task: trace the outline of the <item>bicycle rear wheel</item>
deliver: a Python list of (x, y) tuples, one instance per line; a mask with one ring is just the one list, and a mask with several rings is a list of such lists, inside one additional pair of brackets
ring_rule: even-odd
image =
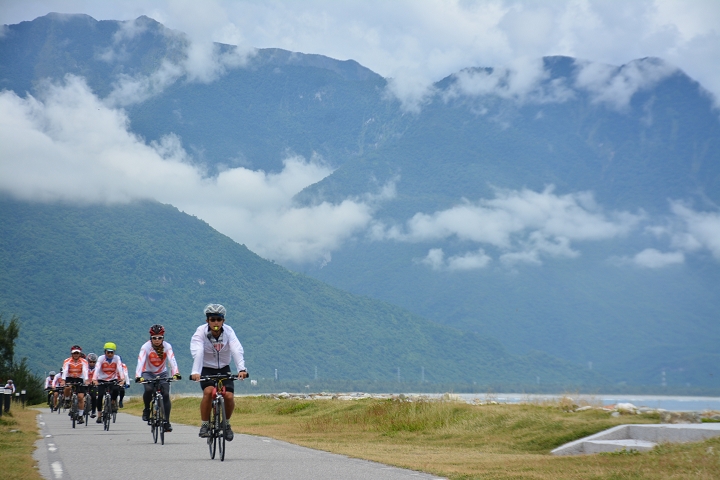
[(76, 428), (76, 423), (78, 416), (79, 411), (78, 406), (78, 398), (76, 394), (72, 395), (70, 414), (72, 423), (72, 428)]
[(111, 412), (112, 408), (111, 403), (111, 398), (109, 394), (106, 394), (104, 399), (103, 412), (103, 422), (105, 431), (109, 431), (110, 424), (111, 418)]
[(83, 415), (86, 428), (89, 422), (90, 408), (91, 398), (86, 393), (84, 401), (85, 400)]
[(65, 402), (63, 393), (62, 395), (61, 393), (58, 398), (57, 410), (58, 414), (62, 413), (63, 407)]
[(224, 398), (219, 396), (218, 401), (218, 426), (217, 430), (218, 436), (218, 448), (220, 456), (220, 460), (224, 462), (225, 452), (225, 426), (226, 424), (225, 419)]

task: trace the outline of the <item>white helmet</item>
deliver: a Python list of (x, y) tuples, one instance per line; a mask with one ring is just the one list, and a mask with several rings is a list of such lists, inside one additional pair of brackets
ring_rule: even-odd
[(219, 316), (223, 318), (225, 317), (226, 311), (225, 307), (220, 304), (208, 304), (204, 310), (206, 317)]

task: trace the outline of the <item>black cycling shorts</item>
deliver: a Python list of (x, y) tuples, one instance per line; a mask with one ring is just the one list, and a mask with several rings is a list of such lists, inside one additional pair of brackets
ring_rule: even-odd
[(76, 386), (76, 393), (86, 393), (87, 391), (87, 387), (88, 386), (84, 385), (84, 382), (82, 378), (74, 377), (66, 377), (65, 381), (66, 385), (67, 386), (71, 384), (75, 384)]
[[(201, 376), (227, 374), (229, 375), (232, 372), (229, 365), (220, 369), (216, 369), (208, 367), (203, 367), (201, 371)], [(227, 392), (234, 392), (234, 380), (226, 380), (222, 382)], [(209, 386), (213, 386), (213, 381), (201, 381), (200, 383), (202, 391)]]

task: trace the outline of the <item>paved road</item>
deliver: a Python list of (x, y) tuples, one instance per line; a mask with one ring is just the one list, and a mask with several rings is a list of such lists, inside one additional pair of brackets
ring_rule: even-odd
[(48, 409), (42, 409), (38, 418), (43, 438), (37, 442), (34, 457), (39, 463), (41, 473), (45, 479), (75, 479), (102, 478), (106, 480), (148, 478), (155, 472), (162, 480), (181, 479), (273, 479), (324, 480), (328, 479), (389, 480), (434, 479), (439, 477), (306, 448), (264, 437), (236, 434), (233, 442), (227, 443), (225, 462), (211, 460), (205, 440), (197, 436), (198, 427), (174, 424), (172, 433), (165, 434), (166, 445), (153, 444), (149, 427), (136, 416), (120, 413), (108, 432), (92, 420), (89, 426), (79, 425), (73, 430), (67, 414), (50, 413)]

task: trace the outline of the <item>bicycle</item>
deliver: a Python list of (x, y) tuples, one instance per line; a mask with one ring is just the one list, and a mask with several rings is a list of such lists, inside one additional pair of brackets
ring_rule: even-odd
[(72, 423), (72, 428), (75, 428), (77, 420), (80, 418), (79, 407), (79, 399), (77, 393), (77, 388), (75, 383), (71, 383), (70, 386), (72, 392), (70, 398), (70, 411), (69, 415), (71, 419)]
[(106, 386), (103, 398), (103, 408), (102, 413), (98, 412), (102, 415), (102, 421), (105, 431), (109, 431), (110, 426), (110, 422), (115, 423), (116, 416), (117, 412), (116, 408), (113, 408), (112, 401), (111, 393), (112, 387), (119, 383), (115, 380), (110, 381), (100, 381)]
[(92, 409), (92, 406), (94, 402), (93, 397), (97, 392), (97, 387), (91, 383), (88, 386), (88, 390), (85, 397), (85, 408), (83, 414), (86, 428), (89, 423), (90, 414)]
[(211, 459), (215, 459), (216, 450), (219, 450), (220, 456), (220, 460), (224, 462), (225, 452), (225, 435), (226, 421), (223, 392), (225, 394), (225, 388), (222, 383), (227, 380), (236, 379), (238, 375), (224, 374), (210, 375), (201, 377), (199, 381), (208, 381), (213, 382), (213, 386), (209, 435), (207, 438), (207, 442), (209, 449)]
[(64, 387), (57, 387), (57, 391), (59, 392), (57, 405), (56, 410), (58, 414), (62, 414), (67, 408), (66, 404), (66, 400), (64, 396)]
[(153, 384), (154, 393), (151, 400), (150, 413), (150, 417), (147, 424), (151, 426), (151, 431), (154, 443), (157, 443), (159, 437), (160, 439), (161, 445), (164, 445), (164, 435), (165, 431), (164, 426), (166, 422), (164, 404), (164, 400), (162, 394), (161, 385), (164, 381), (168, 383), (181, 379), (180, 374), (175, 378), (166, 377), (143, 381), (137, 383), (144, 384)]

